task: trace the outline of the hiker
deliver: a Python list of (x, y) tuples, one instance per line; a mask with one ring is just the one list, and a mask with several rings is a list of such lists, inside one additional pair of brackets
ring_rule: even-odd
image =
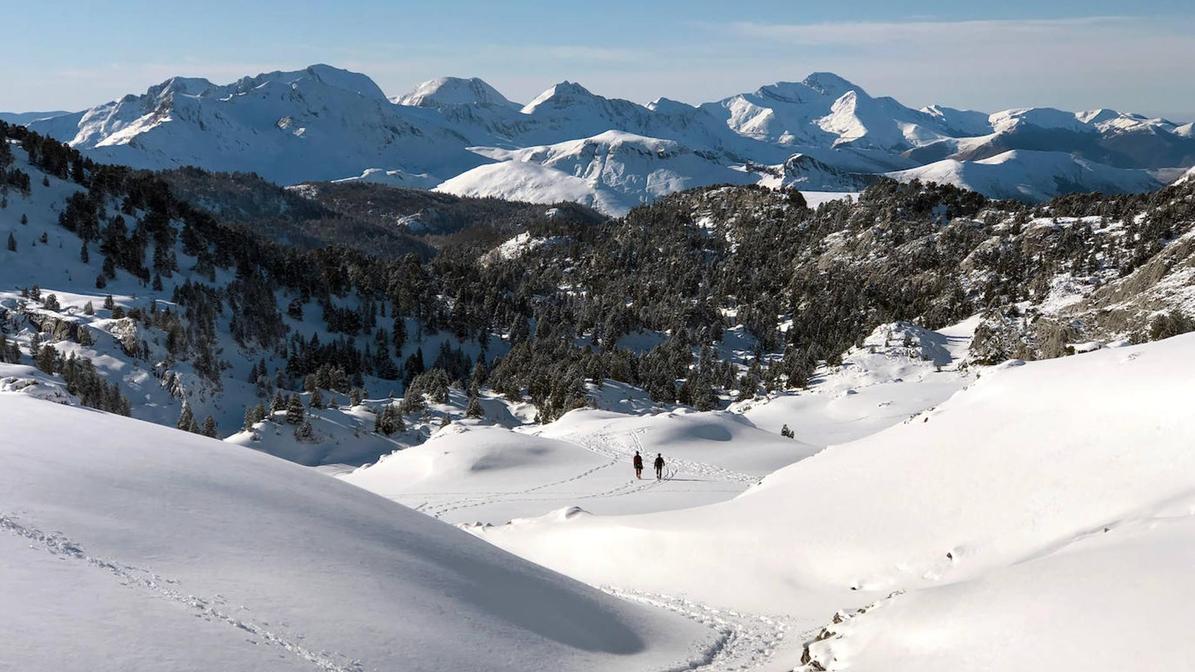
[(657, 480), (662, 480), (663, 471), (665, 464), (662, 454), (658, 453), (654, 461), (654, 466), (656, 474)]
[(633, 465), (635, 473), (637, 479), (641, 479), (641, 474), (644, 467), (642, 457), (637, 450), (633, 458)]

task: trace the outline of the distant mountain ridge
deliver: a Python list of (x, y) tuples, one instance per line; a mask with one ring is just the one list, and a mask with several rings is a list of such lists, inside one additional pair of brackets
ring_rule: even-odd
[[(1137, 192), (1157, 188), (1195, 164), (1193, 125), (1106, 109), (1070, 112), (1048, 108), (1015, 108), (989, 114), (934, 105), (915, 110), (890, 97), (877, 97), (839, 75), (819, 71), (798, 82), (779, 82), (697, 107), (662, 97), (646, 105), (598, 95), (576, 82), (562, 81), (522, 106), (479, 78), (444, 77), (425, 82), (406, 94), (390, 98), (366, 75), (315, 64), (300, 71), (264, 73), (221, 86), (200, 78), (173, 77), (144, 92), (71, 114), (35, 113), (6, 117), (73, 146), (98, 160), (156, 170), (191, 165), (211, 170), (253, 172), (283, 185), (319, 180), (356, 179), (498, 197), (578, 200), (615, 214), (679, 189), (710, 184), (759, 182), (831, 191), (855, 191), (881, 173), (900, 179), (939, 179), (992, 196), (1036, 200), (1074, 191)], [(587, 158), (559, 159), (576, 150)]]

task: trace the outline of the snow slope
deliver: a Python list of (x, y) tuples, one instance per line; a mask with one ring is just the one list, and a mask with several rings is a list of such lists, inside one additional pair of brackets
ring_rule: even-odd
[[(1015, 662), (1054, 661), (1064, 669), (1121, 669), (1126, 661), (1143, 660), (1147, 669), (1182, 669), (1189, 661), (1189, 647), (1179, 646), (1141, 614), (1187, 616), (1193, 588), (1183, 559), (1169, 551), (1184, 543), (1195, 507), (1195, 455), (1188, 449), (1195, 437), (1185, 409), (1195, 375), (1195, 334), (1160, 342), (1027, 364), (1013, 362), (983, 372), (979, 380), (941, 405), (880, 433), (832, 448), (777, 472), (734, 500), (708, 507), (638, 516), (550, 516), (474, 531), (498, 545), (583, 580), (688, 597), (721, 606), (828, 620), (832, 610), (881, 600), (895, 590), (906, 593), (857, 618), (859, 636), (843, 635), (839, 650), (864, 662), (851, 669), (1002, 669), (1002, 655)], [(1047, 657), (1028, 643), (1010, 654), (1007, 642), (1049, 642)], [(1148, 557), (1153, 577), (1142, 579), (1139, 569)], [(1083, 541), (1106, 528), (1108, 541)], [(1107, 634), (1122, 632), (1111, 644)]]
[(1034, 201), (1044, 200), (1060, 194), (1083, 192), (1117, 193), (1147, 191), (1159, 188), (1163, 184), (1147, 170), (1114, 168), (1082, 159), (1067, 153), (1013, 150), (991, 158), (975, 161), (943, 160), (917, 168), (889, 173), (890, 177), (906, 182), (916, 179), (926, 182), (945, 183), (980, 192), (992, 197)]
[(683, 619), (618, 600), (512, 556), (449, 527), (356, 488), (286, 462), (237, 447), (145, 423), (11, 393), (0, 393), (0, 416), (3, 420), (0, 521), (0, 591), (7, 607), (0, 610), (0, 625), (17, 646), (0, 647), (0, 665), (14, 669), (92, 670), (98, 660), (111, 669), (327, 670), (334, 671), (387, 669), (596, 670), (653, 669), (699, 662), (715, 632)]
[(461, 196), (498, 198), (535, 203), (552, 204), (567, 201), (573, 201), (607, 213), (624, 213), (631, 206), (620, 199), (618, 195), (600, 189), (586, 180), (540, 164), (518, 161), (504, 161), (477, 167), (447, 180), (435, 187), (435, 191)]
[(12, 124), (27, 124), (37, 120), (45, 119), (70, 114), (68, 111), (42, 111), (40, 112), (28, 112), (20, 113), (0, 112), (0, 120)]

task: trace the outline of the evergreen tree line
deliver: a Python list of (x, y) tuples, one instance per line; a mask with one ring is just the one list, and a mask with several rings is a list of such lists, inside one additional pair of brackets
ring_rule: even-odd
[[(832, 362), (880, 323), (907, 319), (934, 329), (979, 312), (1004, 310), (1020, 301), (1044, 299), (1050, 279), (1060, 272), (1122, 276), (1131, 272), (1195, 222), (1195, 184), (1134, 196), (1070, 195), (1039, 206), (993, 201), (956, 187), (880, 180), (853, 202), (831, 201), (811, 210), (799, 193), (752, 187), (711, 187), (674, 194), (610, 222), (535, 220), (528, 234), (555, 241), (506, 257), (487, 255), (485, 245), (464, 239), (426, 260), (414, 254), (383, 260), (344, 246), (303, 249), (264, 239), (246, 227), (223, 222), (177, 198), (157, 175), (93, 163), (72, 149), (19, 127), (0, 125), (0, 136), (16, 139), (42, 170), (85, 187), (65, 204), (59, 223), (82, 239), (81, 254), (101, 255), (97, 285), (121, 268), (154, 286), (182, 270), (173, 249), (178, 241), (193, 275), (173, 291), (183, 314), (169, 317), (170, 352), (215, 380), (223, 366), (216, 351), (217, 319), (226, 315), (236, 341), (277, 353), (287, 362), (274, 381), (290, 385), (336, 370), (336, 382), (314, 388), (342, 391), (361, 386), (366, 375), (394, 381), (425, 395), (439, 395), (443, 381), (466, 389), (476, 383), (477, 360), (448, 345), (436, 353), (427, 372), (421, 347), (405, 356), (410, 344), (441, 333), (482, 343), (485, 383), (508, 397), (534, 400), (546, 421), (587, 402), (588, 387), (608, 378), (643, 387), (656, 399), (712, 409), (722, 397), (748, 398), (758, 392), (803, 386), (819, 362)], [(745, 372), (727, 364), (726, 330), (736, 330), (750, 349)], [(288, 327), (275, 299), (279, 290), (287, 292), (286, 315), (293, 320), (318, 319), (334, 339)], [(662, 335), (660, 343), (644, 353), (619, 346), (640, 332)], [(509, 353), (496, 362), (484, 353), (493, 338), (505, 339)], [(1183, 326), (1182, 320), (1143, 331), (1162, 334)], [(234, 280), (221, 286), (215, 270), (231, 270)]]

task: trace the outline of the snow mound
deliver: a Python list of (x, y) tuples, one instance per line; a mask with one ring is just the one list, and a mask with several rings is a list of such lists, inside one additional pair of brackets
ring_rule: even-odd
[(115, 669), (174, 668), (236, 670), (354, 670), (365, 669), (624, 670), (683, 664), (710, 630), (615, 599), (470, 538), (467, 534), (326, 476), (243, 448), (116, 416), (43, 402), (20, 395), (0, 395), (5, 439), (0, 445), (0, 487), (5, 493), (0, 516), (0, 590), (15, 608), (0, 610), (0, 626), (24, 643), (7, 649), (5, 662), (17, 669), (89, 669), (96, 659)]
[(546, 482), (564, 479), (579, 470), (598, 466), (604, 462), (600, 457), (573, 444), (529, 435), (494, 426), (467, 426), (457, 424), (440, 432), (424, 443), (386, 456), (376, 463), (342, 476), (349, 482), (392, 499), (404, 494), (473, 488), (483, 491), (516, 487), (525, 481), (542, 479)]

